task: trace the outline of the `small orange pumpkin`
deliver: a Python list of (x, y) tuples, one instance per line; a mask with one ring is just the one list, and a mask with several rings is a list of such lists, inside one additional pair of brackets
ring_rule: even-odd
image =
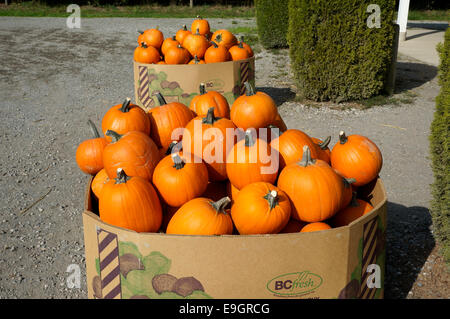
[(196, 56), (195, 54), (194, 59), (193, 59), (187, 64), (205, 64), (205, 61), (200, 59), (199, 59), (197, 55)]
[(106, 183), (109, 181), (109, 178), (107, 174), (105, 169), (103, 168), (96, 174), (92, 181), (91, 186), (92, 191), (97, 198), (99, 198), (104, 185)]
[(228, 30), (224, 29), (220, 29), (220, 30), (215, 31), (212, 36), (211, 41), (216, 43), (220, 46), (223, 46), (227, 48), (227, 50), (228, 50), (238, 42), (236, 37)]
[(317, 138), (311, 137), (311, 138), (316, 145), (316, 147), (318, 158), (330, 164), (330, 158), (331, 152), (328, 146), (331, 140), (331, 136), (328, 136), (325, 140), (321, 140)]
[(236, 228), (240, 234), (274, 234), (280, 232), (286, 225), (290, 219), (291, 209), (291, 205), (288, 197), (284, 192), (272, 184), (263, 182), (256, 182), (246, 186), (239, 191), (239, 195), (234, 201), (231, 211), (232, 219)]
[(220, 200), (215, 202), (210, 199), (201, 197), (190, 200), (178, 209), (171, 219), (167, 227), (167, 234), (200, 235), (231, 235), (233, 231), (233, 223), (230, 215), (225, 209), (230, 202), (229, 198), (225, 197)]
[(345, 226), (349, 224), (360, 217), (372, 211), (374, 207), (369, 203), (360, 199), (356, 199), (356, 193), (353, 193), (352, 199), (350, 204), (346, 207), (339, 211), (330, 221), (330, 222), (334, 227), (338, 227)]
[(176, 39), (182, 46), (183, 44), (184, 40), (190, 33), (191, 35), (191, 31), (188, 30), (186, 26), (187, 25), (183, 25), (183, 27), (176, 32)]
[(165, 56), (169, 48), (178, 46), (180, 43), (177, 41), (175, 36), (171, 36), (173, 37), (169, 37), (164, 40), (161, 47), (161, 53)]
[(122, 169), (118, 167), (115, 179), (111, 179), (104, 185), (99, 198), (99, 216), (102, 221), (109, 224), (138, 232), (155, 232), (159, 230), (162, 220), (162, 210), (157, 193), (150, 182), (140, 177), (128, 177)]
[(168, 48), (164, 57), (166, 64), (186, 64), (191, 60), (189, 52), (183, 47), (179, 44), (177, 46), (173, 46)]
[(205, 19), (204, 19), (199, 16), (197, 16), (196, 20), (195, 18), (191, 25), (191, 32), (193, 33), (197, 32), (202, 35), (208, 35), (210, 32), (210, 27), (209, 22)]
[(153, 64), (158, 63), (159, 60), (160, 62), (160, 54), (158, 50), (152, 46), (147, 45), (145, 42), (142, 42), (141, 45), (136, 48), (134, 52), (134, 61), (141, 63), (149, 64)]
[(185, 38), (183, 43), (183, 47), (187, 49), (191, 56), (196, 56), (201, 59), (205, 56), (205, 53), (209, 46), (209, 42), (204, 35), (200, 34), (198, 28), (196, 33), (189, 34), (186, 38)]
[(241, 35), (239, 43), (241, 43), (243, 47), (247, 50), (249, 57), (253, 57), (254, 55), (254, 53), (252, 49), (248, 44), (244, 42), (244, 37), (242, 36)]
[(200, 83), (199, 90), (200, 94), (195, 96), (191, 101), (190, 105), (190, 109), (198, 116), (202, 117), (207, 115), (209, 109), (212, 107), (214, 108), (214, 116), (219, 117), (230, 118), (230, 108), (228, 102), (224, 96), (218, 92), (213, 90), (206, 92), (206, 88), (204, 83)]
[(216, 42), (211, 42), (211, 46), (209, 46), (205, 53), (204, 57), (205, 63), (217, 63), (229, 61), (231, 60), (231, 56), (227, 48), (223, 46), (219, 46)]
[(250, 56), (248, 51), (244, 48), (243, 44), (239, 42), (239, 43), (233, 46), (229, 49), (229, 52), (233, 61), (248, 59)]
[(155, 48), (159, 51), (161, 48), (162, 44), (164, 40), (164, 36), (162, 32), (156, 28), (152, 28), (152, 29), (145, 30), (143, 34), (143, 39), (146, 44)]
[(103, 162), (103, 153), (104, 149), (108, 143), (106, 139), (100, 136), (98, 131), (94, 124), (91, 120), (87, 120), (90, 126), (94, 135), (94, 138), (83, 141), (77, 148), (76, 153), (76, 161), (81, 171), (87, 174), (95, 175), (104, 167)]
[(358, 187), (368, 183), (375, 179), (378, 175), (382, 167), (383, 162), (382, 155), (377, 145), (368, 138), (360, 135), (351, 135), (347, 137), (342, 130), (339, 135), (339, 141), (333, 148), (331, 152), (331, 166), (343, 176), (347, 178), (353, 178), (357, 181), (353, 184)]
[(331, 227), (327, 224), (323, 222), (314, 222), (306, 225), (302, 228), (300, 232), (310, 232), (326, 230), (331, 229)]

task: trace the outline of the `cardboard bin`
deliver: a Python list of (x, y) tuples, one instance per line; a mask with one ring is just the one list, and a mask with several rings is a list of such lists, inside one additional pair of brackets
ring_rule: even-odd
[(193, 97), (199, 94), (199, 87), (200, 83), (205, 83), (206, 91), (213, 90), (223, 94), (231, 106), (236, 98), (245, 93), (244, 81), (248, 81), (253, 84), (255, 80), (255, 57), (242, 60), (217, 63), (190, 65), (169, 65), (145, 64), (134, 61), (133, 69), (134, 73), (135, 99), (137, 105), (148, 111), (151, 108), (159, 105), (157, 99), (152, 93), (159, 91), (165, 98), (167, 102), (180, 102), (188, 106)]
[(370, 201), (374, 210), (346, 226), (318, 232), (265, 235), (239, 235), (205, 236), (171, 235), (160, 233), (139, 233), (110, 225), (101, 221), (98, 216), (98, 202), (90, 187), (91, 180), (87, 187), (83, 218), (88, 294), (88, 298), (208, 298), (233, 299), (252, 298), (260, 299), (275, 298), (383, 298), (385, 265), (386, 193), (380, 178), (361, 189), (358, 196)]

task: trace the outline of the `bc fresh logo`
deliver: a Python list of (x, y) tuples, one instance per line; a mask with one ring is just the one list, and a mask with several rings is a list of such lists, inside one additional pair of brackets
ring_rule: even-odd
[(282, 296), (295, 296), (311, 292), (316, 289), (322, 284), (323, 280), (319, 275), (306, 271), (302, 272), (297, 272), (280, 275), (274, 278), (267, 283), (267, 289), (271, 292), (277, 295)]

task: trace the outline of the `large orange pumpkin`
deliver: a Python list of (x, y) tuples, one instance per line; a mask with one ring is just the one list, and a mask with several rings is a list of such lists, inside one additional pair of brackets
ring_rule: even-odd
[(90, 126), (94, 135), (94, 138), (83, 141), (77, 148), (76, 153), (76, 161), (79, 167), (84, 173), (94, 175), (98, 173), (104, 167), (103, 162), (103, 153), (104, 149), (108, 143), (106, 139), (100, 136), (98, 131), (94, 124), (91, 120), (87, 120)]
[(232, 234), (233, 230), (233, 223), (230, 215), (225, 209), (230, 202), (229, 198), (225, 197), (216, 202), (210, 199), (201, 197), (190, 200), (178, 209), (171, 219), (167, 227), (167, 234), (200, 235), (221, 235)]
[(247, 185), (256, 182), (263, 182), (274, 183), (278, 175), (279, 163), (279, 153), (263, 140), (256, 138), (251, 130), (246, 130), (244, 138), (235, 144), (228, 154), (226, 160), (226, 170), (228, 178), (233, 185), (240, 190)]
[(208, 170), (210, 181), (219, 181), (227, 179), (226, 158), (228, 152), (234, 145), (236, 141), (235, 134), (235, 127), (232, 121), (226, 118), (219, 118), (214, 115), (215, 107), (211, 107), (205, 116), (201, 117), (197, 117), (190, 121), (186, 126), (183, 134), (182, 145), (183, 150), (194, 154), (205, 162)]
[(238, 43), (237, 39), (233, 34), (233, 33), (228, 30), (224, 29), (220, 29), (220, 30), (215, 31), (212, 36), (211, 41), (216, 43), (220, 46), (223, 46), (229, 49), (233, 46)]
[(99, 216), (102, 221), (109, 224), (138, 232), (155, 232), (159, 230), (162, 220), (162, 209), (156, 192), (150, 182), (140, 177), (128, 177), (120, 167), (116, 174), (116, 178), (112, 179), (105, 184), (101, 192), (99, 199)]
[(224, 96), (218, 92), (213, 90), (206, 92), (206, 88), (204, 83), (200, 83), (199, 90), (200, 94), (195, 96), (191, 101), (190, 108), (196, 115), (201, 117), (206, 116), (208, 111), (212, 106), (214, 109), (214, 116), (219, 117), (230, 118), (230, 108), (228, 102)]
[(383, 161), (381, 152), (375, 143), (368, 138), (360, 135), (351, 135), (347, 137), (342, 130), (339, 135), (339, 141), (333, 148), (331, 152), (331, 166), (339, 172), (343, 176), (347, 178), (353, 178), (357, 181), (353, 184), (358, 187), (368, 183), (375, 179), (378, 175), (381, 169)]
[(303, 156), (301, 161), (287, 165), (281, 172), (278, 178), (277, 186), (287, 194), (292, 203), (292, 217), (298, 220), (308, 222), (318, 222), (333, 217), (341, 207), (344, 189), (344, 185), (341, 177), (324, 161), (317, 159), (312, 159), (309, 147), (305, 145), (303, 151)]
[(207, 188), (208, 182), (208, 172), (204, 163), (193, 155), (186, 153), (174, 153), (163, 158), (156, 167), (153, 176), (153, 182), (164, 202), (173, 207), (178, 207), (190, 200), (203, 194)]
[[(119, 104), (112, 107), (107, 111), (102, 120), (102, 130), (105, 135), (108, 130), (112, 130), (119, 134), (124, 134), (130, 131), (138, 131), (142, 132), (147, 135), (150, 133), (151, 128), (149, 119), (145, 111), (137, 105), (130, 103), (130, 99), (128, 98), (121, 104)], [(107, 141), (111, 141), (111, 137), (106, 136)]]
[(176, 102), (167, 103), (159, 91), (156, 95), (160, 104), (160, 106), (150, 109), (148, 115), (150, 119), (151, 127), (150, 136), (160, 149), (162, 147), (165, 152), (172, 141), (181, 141), (183, 128), (194, 118), (193, 112), (184, 104)]
[(269, 144), (280, 153), (280, 168), (282, 169), (289, 164), (298, 162), (302, 158), (303, 154), (303, 148), (305, 145), (309, 147), (311, 153), (311, 157), (315, 159), (319, 158), (317, 149), (315, 144), (311, 138), (307, 134), (300, 130), (296, 129), (289, 129), (281, 134), (278, 138), (273, 139)]
[(232, 103), (230, 114), (230, 118), (234, 123), (238, 127), (245, 131), (249, 128), (253, 128), (257, 129), (267, 127), (275, 122), (278, 115), (277, 107), (274, 100), (270, 96), (263, 92), (256, 92), (253, 86), (249, 82), (245, 82), (246, 90), (246, 94), (239, 97)]
[(112, 139), (111, 143), (106, 146), (104, 150), (103, 157), (104, 166), (109, 178), (114, 178), (118, 168), (122, 168), (128, 176), (139, 176), (150, 181), (152, 180), (153, 172), (160, 158), (159, 151), (156, 145), (148, 135), (138, 131), (131, 131), (122, 135), (112, 130), (107, 130), (106, 135), (111, 137)]
[(291, 209), (291, 205), (288, 197), (284, 192), (272, 184), (264, 182), (257, 182), (248, 185), (241, 189), (232, 206), (231, 213), (232, 219), (236, 228), (240, 234), (274, 234), (280, 232), (286, 225), (290, 219)]
[(354, 193), (350, 204), (346, 207), (339, 211), (330, 221), (330, 222), (334, 227), (338, 227), (345, 226), (349, 224), (360, 217), (372, 211), (374, 207), (369, 203), (360, 199), (356, 199), (356, 193)]

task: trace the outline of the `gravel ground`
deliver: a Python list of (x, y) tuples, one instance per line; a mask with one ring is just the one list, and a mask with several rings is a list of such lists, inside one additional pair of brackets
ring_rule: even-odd
[[(90, 137), (86, 119), (91, 119), (98, 125), (107, 108), (120, 102), (127, 96), (134, 98), (132, 63), (131, 55), (136, 43), (136, 30), (158, 25), (166, 35), (173, 34), (183, 23), (190, 24), (191, 19), (82, 19), (82, 29), (68, 29), (64, 18), (11, 18), (1, 17), (0, 22), (0, 52), (2, 57), (0, 95), (2, 99), (1, 105), (0, 188), (4, 195), (0, 200), (0, 298), (87, 298), (81, 213), (83, 207), (85, 186), (88, 179), (78, 168), (75, 161), (75, 151), (80, 142)], [(435, 68), (401, 56), (398, 65), (398, 96), (415, 96), (412, 103), (380, 106), (365, 110), (357, 109), (337, 110), (327, 105), (321, 108), (309, 106), (293, 101), (295, 94), (290, 81), (287, 51), (275, 53), (263, 51), (257, 55), (256, 66), (257, 88), (274, 96), (289, 128), (297, 128), (317, 137), (333, 136), (332, 145), (336, 142), (339, 130), (369, 136), (379, 145), (384, 157), (384, 166), (381, 173), (388, 195), (388, 212), (386, 298), (450, 298), (449, 277), (436, 248), (428, 207), (431, 198), (429, 184), (433, 181), (428, 152), (428, 136), (434, 108), (434, 99), (439, 90)], [(67, 267), (72, 264), (79, 265), (81, 272), (81, 289), (67, 288)], [(232, 20), (209, 19), (214, 28), (232, 27)], [(233, 19), (241, 26), (254, 24), (252, 20)]]

